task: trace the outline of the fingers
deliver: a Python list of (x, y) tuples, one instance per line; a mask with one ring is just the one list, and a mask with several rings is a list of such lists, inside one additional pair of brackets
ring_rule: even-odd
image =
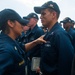
[(43, 39), (43, 43), (46, 43), (45, 39), (44, 41)]
[(36, 73), (40, 73), (40, 69), (39, 66), (36, 70)]
[(42, 35), (41, 38), (44, 38), (45, 35)]

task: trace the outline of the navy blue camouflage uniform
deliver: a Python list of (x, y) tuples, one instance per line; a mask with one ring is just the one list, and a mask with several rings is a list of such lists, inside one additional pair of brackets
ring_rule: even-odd
[(68, 33), (72, 36), (73, 40), (74, 51), (75, 53), (75, 30), (72, 28), (71, 27), (68, 31)]
[(42, 44), (41, 49), (41, 60), (40, 67), (43, 74), (44, 75), (71, 75), (71, 69), (74, 52), (74, 49), (71, 42), (71, 39), (67, 32), (65, 31), (64, 30), (58, 23), (56, 23), (49, 32), (45, 35), (44, 39), (48, 42), (44, 44)]
[(25, 58), (25, 53), (20, 47), (17, 42), (11, 39), (10, 37), (3, 33), (1, 33), (0, 36), (0, 75), (25, 75), (25, 63), (24, 56)]
[(25, 50), (25, 44), (29, 42), (28, 41), (27, 34), (26, 35), (23, 31), (22, 33), (23, 34), (16, 39), (16, 40), (19, 44), (19, 45), (25, 53), (25, 67), (27, 64), (27, 52)]
[(25, 49), (24, 44), (28, 43), (27, 33), (26, 35), (23, 31), (22, 33), (23, 34), (16, 39), (16, 40), (19, 44), (21, 48), (25, 51)]
[(22, 42), (22, 43), (26, 44), (28, 42), (27, 39), (27, 35), (23, 32), (22, 31), (22, 35), (18, 37), (17, 41), (20, 43)]
[[(39, 75), (35, 72), (37, 71), (32, 71), (31, 68), (32, 58), (35, 57), (40, 57), (41, 52), (40, 54), (41, 50), (40, 49), (40, 45), (38, 45), (36, 46), (27, 52), (28, 64), (27, 63), (28, 69), (28, 75)], [(27, 33), (28, 42), (30, 42), (36, 39), (45, 33), (44, 32), (40, 27), (37, 26), (39, 25), (36, 25), (32, 30), (28, 30)]]

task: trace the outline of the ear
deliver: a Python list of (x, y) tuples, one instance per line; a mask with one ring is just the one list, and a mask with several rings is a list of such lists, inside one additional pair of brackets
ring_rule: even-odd
[(10, 20), (8, 20), (7, 23), (10, 27), (13, 27), (14, 26), (14, 22)]
[(53, 18), (57, 17), (56, 16), (56, 12), (54, 10), (53, 14)]

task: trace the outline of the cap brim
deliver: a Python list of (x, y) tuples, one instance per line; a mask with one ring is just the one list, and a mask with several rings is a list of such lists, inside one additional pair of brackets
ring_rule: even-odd
[(38, 20), (40, 18), (34, 17), (30, 17), (26, 16), (28, 17), (23, 17), (23, 19), (27, 19), (28, 20), (32, 18), (36, 18)]
[(23, 25), (24, 26), (28, 24), (30, 22), (28, 20), (22, 19), (18, 21), (20, 22), (19, 23)]
[(65, 23), (67, 21), (60, 21), (60, 23)]
[(28, 19), (28, 17), (26, 16), (24, 17), (22, 18), (24, 19)]
[(42, 9), (45, 9), (45, 7), (34, 7), (34, 11), (38, 14), (40, 14)]

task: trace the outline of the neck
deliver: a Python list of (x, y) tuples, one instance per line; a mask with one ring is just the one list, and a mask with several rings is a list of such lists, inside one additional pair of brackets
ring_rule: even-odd
[(68, 30), (72, 27), (68, 26), (70, 27), (66, 28), (66, 31), (70, 31)]
[(17, 38), (17, 35), (12, 32), (11, 32), (8, 34), (7, 35), (14, 40)]
[(31, 27), (31, 31), (36, 25), (36, 24), (32, 26)]
[(54, 22), (50, 23), (49, 28), (48, 26), (48, 31), (50, 31), (57, 21), (52, 21)]

